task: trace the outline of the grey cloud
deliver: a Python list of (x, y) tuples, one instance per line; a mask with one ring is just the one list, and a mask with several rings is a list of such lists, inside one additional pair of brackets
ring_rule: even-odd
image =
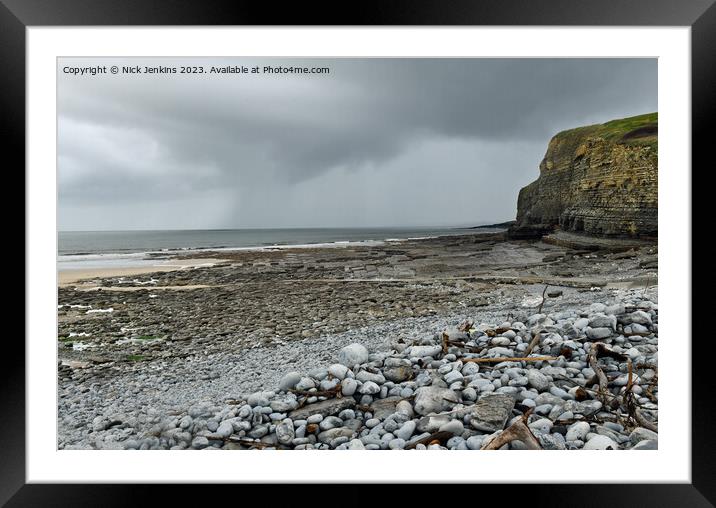
[[(58, 73), (59, 208), (61, 228), (182, 227), (189, 217), (204, 227), (321, 225), (321, 221), (343, 220), (342, 225), (389, 225), (466, 223), (513, 218), (517, 189), (536, 177), (538, 164), (550, 137), (559, 130), (657, 110), (657, 60), (615, 59), (258, 59), (61, 59), (58, 67), (96, 65), (290, 65), (331, 67), (328, 75), (253, 75), (201, 76), (161, 75), (76, 77)], [(411, 196), (426, 196), (428, 171), (450, 174), (446, 187), (491, 187), (502, 198), (485, 210), (451, 209), (413, 200)], [(134, 207), (162, 212), (142, 215), (162, 218), (158, 223), (126, 212)], [(434, 166), (412, 171), (419, 164), (411, 154), (419, 153)], [(91, 218), (80, 212), (84, 206), (94, 209)], [(202, 223), (202, 201), (209, 211)], [(390, 195), (379, 189), (394, 189)]]

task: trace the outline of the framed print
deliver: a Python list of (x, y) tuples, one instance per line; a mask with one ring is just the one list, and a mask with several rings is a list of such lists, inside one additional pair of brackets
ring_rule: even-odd
[(11, 360), (3, 371), (2, 500), (10, 505), (125, 504), (155, 487), (134, 488), (126, 483), (353, 483), (349, 491), (360, 497), (361, 483), (515, 483), (522, 499), (538, 497), (553, 507), (595, 503), (709, 506), (716, 495), (709, 481), (713, 446), (708, 403), (712, 383), (697, 341), (704, 341), (705, 300), (692, 297), (692, 164), (705, 154), (707, 123), (713, 115), (715, 9), (710, 2), (605, 2), (599, 4), (551, 2), (402, 3), (364, 6), (351, 20), (329, 9), (271, 11), (246, 3), (97, 3), (2, 1), (4, 134), (26, 175), (26, 342), (6, 341)]

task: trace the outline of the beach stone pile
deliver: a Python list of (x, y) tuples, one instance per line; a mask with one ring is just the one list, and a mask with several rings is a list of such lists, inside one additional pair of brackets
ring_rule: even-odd
[[(658, 363), (658, 305), (635, 294), (620, 304), (592, 303), (587, 309), (533, 314), (520, 321), (475, 324), (462, 331), (457, 327), (411, 341), (397, 340), (387, 352), (372, 352), (358, 342), (338, 350), (333, 363), (309, 372), (285, 372), (277, 386), (253, 393), (244, 399), (218, 404), (201, 403), (187, 408), (183, 413), (160, 419), (148, 432), (123, 441), (124, 449), (293, 449), (380, 450), (426, 449), (479, 450), (529, 411), (527, 425), (544, 450), (657, 449), (658, 433), (639, 426), (619, 409), (604, 406), (594, 386), (584, 386), (594, 375), (587, 356), (594, 343), (601, 342), (633, 363), (631, 392), (645, 418), (656, 424), (658, 405), (657, 371)], [(628, 363), (608, 356), (598, 361), (608, 380), (609, 397), (622, 395), (628, 382)], [(554, 356), (556, 360), (479, 363), (468, 361), (475, 358), (522, 357), (536, 334), (541, 338), (529, 356)], [(92, 424), (97, 431), (124, 424), (121, 419), (98, 416)], [(525, 444), (514, 440), (500, 449), (523, 449)]]

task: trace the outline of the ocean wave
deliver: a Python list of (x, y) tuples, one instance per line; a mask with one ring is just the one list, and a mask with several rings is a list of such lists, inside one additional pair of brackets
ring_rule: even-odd
[(120, 253), (93, 253), (71, 254), (58, 254), (58, 262), (90, 261), (99, 260), (122, 259), (137, 259), (142, 258), (149, 252), (124, 252)]
[(436, 234), (414, 235), (419, 231), (393, 231), (394, 236), (382, 239), (382, 235), (390, 236), (389, 232), (376, 231), (370, 234), (370, 238), (351, 240), (344, 237), (339, 240), (291, 243), (291, 240), (284, 242), (279, 241), (262, 243), (257, 239), (254, 245), (234, 246), (224, 243), (213, 245), (173, 247), (160, 247), (138, 251), (91, 252), (84, 250), (70, 253), (62, 252), (57, 256), (59, 271), (100, 268), (131, 268), (143, 266), (156, 266), (158, 260), (170, 260), (177, 254), (195, 254), (199, 256), (206, 252), (255, 252), (291, 249), (340, 248), (355, 246), (377, 246), (408, 241), (425, 240), (465, 233), (458, 230), (446, 230)]
[(219, 251), (223, 252), (236, 251), (259, 251), (282, 250), (296, 248), (327, 248), (336, 247), (336, 248), (356, 245), (375, 246), (384, 244), (386, 240), (357, 240), (355, 241), (345, 241), (323, 242), (312, 243), (292, 244), (273, 244), (258, 246), (233, 247), (200, 249), (196, 249), (197, 252), (206, 251)]

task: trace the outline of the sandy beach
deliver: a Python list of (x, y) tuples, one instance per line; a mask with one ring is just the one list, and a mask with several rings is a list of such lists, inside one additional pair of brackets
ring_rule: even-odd
[[(133, 276), (189, 269), (212, 266), (222, 262), (222, 259), (210, 258), (195, 258), (191, 259), (175, 259), (159, 262), (155, 265), (149, 266), (117, 266), (101, 268), (58, 270), (58, 285), (62, 287), (70, 285), (76, 285), (79, 283), (85, 287), (97, 286), (95, 281), (108, 278), (125, 278)], [(129, 287), (133, 282), (127, 281)]]

